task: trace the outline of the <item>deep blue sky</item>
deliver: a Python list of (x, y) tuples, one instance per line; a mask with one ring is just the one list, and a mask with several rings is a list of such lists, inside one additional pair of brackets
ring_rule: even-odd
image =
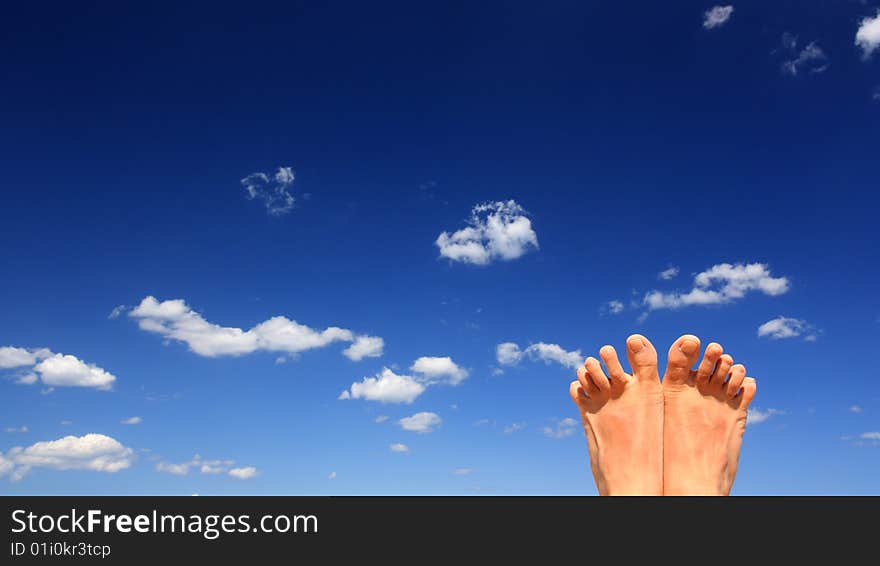
[[(760, 382), (756, 407), (779, 412), (748, 429), (735, 493), (880, 493), (880, 447), (856, 437), (880, 430), (880, 392), (877, 385), (878, 298), (877, 198), (880, 53), (865, 61), (853, 40), (860, 21), (877, 13), (877, 2), (738, 2), (727, 24), (707, 31), (701, 24), (707, 2), (584, 2), (290, 3), (205, 4), (56, 3), (4, 7), (0, 23), (0, 162), (2, 169), (0, 219), (0, 346), (52, 349), (98, 366), (118, 377), (113, 390), (18, 385), (13, 370), (0, 383), (0, 428), (27, 426), (28, 432), (0, 432), (0, 452), (69, 435), (105, 434), (138, 453), (130, 468), (113, 473), (35, 467), (21, 481), (0, 480), (0, 493), (594, 493), (582, 432), (551, 439), (542, 429), (577, 413), (567, 396), (571, 369), (529, 360), (494, 376), (496, 344), (545, 342), (594, 355), (605, 342), (621, 347), (630, 332), (645, 333), (662, 353), (683, 332), (718, 341)], [(319, 330), (334, 325), (385, 339), (383, 356), (354, 362), (339, 355), (344, 343), (312, 350), (282, 365), (271, 352), (209, 359), (142, 329), (128, 315), (107, 319), (114, 306), (135, 306), (148, 295), (184, 301), (211, 323), (246, 329), (279, 314)], [(441, 259), (434, 241), (441, 232), (462, 229), (474, 204), (510, 199), (526, 209), (541, 247), (517, 259), (478, 266)], [(628, 305), (653, 289), (688, 292), (694, 274), (722, 263), (765, 263), (774, 277), (787, 277), (791, 289), (778, 297), (754, 292), (727, 304), (654, 311)], [(340, 391), (387, 366), (402, 374), (420, 356), (449, 356), (471, 374), (460, 386), (432, 386), (411, 405), (336, 399)], [(273, 173), (280, 165), (294, 168), (294, 210), (271, 217), (257, 200), (247, 200), (239, 180), (253, 172)], [(155, 464), (187, 462), (194, 454), (258, 468), (258, 476), (244, 481), (221, 475), (161, 473)], [(784, 32), (821, 46), (830, 66), (822, 73), (785, 74)], [(758, 337), (757, 327), (779, 316), (805, 320), (818, 339)], [(423, 410), (439, 414), (444, 423), (430, 435), (404, 431), (394, 421)], [(628, 304), (619, 315), (601, 312), (609, 299)], [(659, 281), (657, 273), (671, 265), (681, 269), (677, 278)], [(409, 445), (408, 455), (388, 451), (392, 442)], [(512, 423), (526, 423), (518, 433), (503, 433)], [(142, 424), (119, 424), (137, 414)]]

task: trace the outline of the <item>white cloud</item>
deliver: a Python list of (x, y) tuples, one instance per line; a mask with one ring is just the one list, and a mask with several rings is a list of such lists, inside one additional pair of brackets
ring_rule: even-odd
[(860, 413), (864, 410), (858, 405), (854, 405), (848, 408), (849, 411), (855, 413)]
[(507, 342), (496, 345), (496, 357), (499, 364), (504, 365), (516, 365), (521, 359), (523, 354), (519, 347), (516, 343)]
[(814, 42), (808, 43), (804, 48), (799, 51), (797, 50), (798, 38), (787, 32), (782, 35), (782, 45), (781, 50), (788, 58), (782, 62), (781, 69), (783, 73), (791, 76), (795, 76), (804, 71), (815, 74), (824, 72), (828, 67), (827, 57), (823, 50)]
[(329, 327), (323, 330), (316, 330), (281, 316), (276, 316), (258, 324), (246, 331), (235, 327), (224, 327), (208, 322), (198, 313), (193, 310), (181, 299), (160, 301), (149, 295), (128, 315), (137, 320), (141, 329), (187, 344), (192, 352), (205, 357), (238, 356), (259, 351), (280, 352), (295, 354), (312, 349), (321, 348), (338, 341), (355, 343), (344, 352), (351, 359), (359, 359), (359, 355), (378, 355), (375, 350), (377, 341), (382, 342), (381, 338), (355, 335), (351, 330), (337, 327)]
[(503, 260), (507, 261), (519, 258), (531, 249), (538, 249), (538, 240), (524, 209), (513, 200), (478, 204), (472, 210), (468, 226), (452, 233), (442, 232), (435, 242), (440, 251), (440, 256), (456, 261), (478, 265), (487, 265), (496, 260)]
[(760, 325), (757, 332), (759, 337), (768, 337), (775, 340), (780, 339), (798, 337), (806, 334), (805, 340), (811, 341), (815, 341), (816, 337), (811, 325), (804, 320), (789, 317), (779, 316)]
[(784, 411), (773, 409), (762, 410), (756, 407), (748, 409), (748, 415), (747, 422), (751, 424), (756, 424), (764, 422), (773, 416), (785, 414)]
[(228, 471), (228, 475), (235, 478), (239, 479), (244, 480), (252, 478), (256, 476), (258, 472), (257, 468), (252, 466), (247, 467), (233, 468)]
[(328, 474), (328, 478), (329, 480), (333, 480), (337, 478), (337, 472), (333, 471)]
[(723, 6), (717, 5), (704, 12), (703, 27), (707, 29), (712, 29), (724, 25), (730, 18), (734, 10), (732, 5)]
[(512, 434), (522, 430), (526, 428), (526, 423), (522, 422), (523, 423), (513, 423), (509, 425), (505, 426), (503, 430), (504, 434)]
[(110, 390), (117, 378), (103, 369), (93, 364), (88, 364), (72, 355), (55, 354), (45, 359), (34, 367), (34, 371), (38, 374), (42, 383), (52, 387), (91, 387), (101, 390)]
[(201, 474), (210, 475), (226, 474), (241, 479), (247, 479), (256, 475), (257, 471), (255, 467), (247, 467), (233, 468), (235, 461), (230, 459), (222, 460), (217, 459), (213, 460), (207, 460), (196, 454), (188, 461), (176, 463), (161, 461), (156, 464), (155, 469), (160, 472), (167, 473), (174, 475), (187, 475), (191, 469), (197, 469)]
[(880, 432), (866, 432), (859, 435), (859, 438), (863, 440), (871, 440), (880, 441)]
[(6, 433), (25, 433), (29, 432), (29, 428), (27, 426), (23, 425), (19, 427), (7, 427), (4, 429)]
[(442, 424), (442, 420), (436, 413), (428, 412), (420, 412), (410, 416), (402, 418), (398, 421), (398, 425), (405, 430), (421, 434), (425, 434), (433, 432), (435, 428)]
[(468, 377), (468, 371), (458, 365), (448, 356), (444, 357), (421, 357), (416, 360), (410, 368), (412, 371), (421, 375), (420, 381), (427, 385), (438, 383), (447, 383), (451, 385), (458, 385)]
[(471, 468), (457, 468), (459, 469), (455, 469), (451, 472), (452, 474), (453, 475), (460, 476), (464, 476), (472, 474), (474, 470)]
[(128, 307), (124, 305), (118, 305), (113, 309), (108, 316), (108, 319), (115, 319), (117, 318), (126, 311)]
[(649, 310), (668, 309), (676, 309), (688, 306), (697, 305), (726, 304), (741, 299), (749, 292), (756, 291), (771, 296), (781, 295), (789, 291), (789, 280), (784, 277), (772, 277), (768, 265), (759, 263), (732, 265), (728, 263), (722, 263), (711, 267), (695, 276), (693, 289), (684, 293), (665, 293), (655, 290), (648, 293), (643, 300)]
[(25, 373), (16, 378), (15, 383), (23, 385), (32, 385), (36, 383), (39, 379), (36, 374), (32, 373)]
[(658, 273), (658, 278), (662, 280), (670, 280), (676, 277), (680, 272), (680, 268), (672, 266)]
[(863, 18), (856, 33), (855, 44), (862, 49), (863, 57), (867, 60), (880, 46), (880, 9), (878, 9), (876, 16), (872, 18), (868, 17)]
[(30, 350), (22, 348), (8, 346), (6, 347), (0, 347), (0, 369), (7, 369), (25, 366), (31, 366), (35, 364), (39, 358), (37, 353), (42, 350)]
[(342, 352), (345, 356), (354, 361), (359, 361), (366, 357), (380, 357), (383, 353), (384, 345), (384, 341), (381, 337), (367, 336), (358, 336), (352, 344)]
[(543, 428), (543, 432), (546, 436), (557, 439), (571, 436), (577, 431), (577, 421), (572, 418), (565, 418), (557, 422), (555, 428), (551, 426), (547, 426)]
[(623, 302), (616, 300), (611, 300), (604, 304), (600, 310), (604, 315), (604, 313), (615, 314), (619, 314), (625, 310), (625, 306)]
[(273, 216), (279, 216), (289, 212), (294, 208), (295, 199), (288, 189), (293, 185), (295, 179), (294, 170), (290, 167), (279, 167), (273, 176), (260, 172), (253, 173), (242, 179), (241, 183), (247, 193), (247, 198), (251, 200), (256, 199), (262, 200), (268, 213)]
[(400, 443), (394, 443), (389, 446), (390, 451), (397, 453), (408, 453), (410, 449), (407, 445)]
[(547, 363), (553, 362), (569, 368), (577, 368), (585, 361), (579, 350), (567, 351), (557, 344), (541, 342), (529, 345), (525, 350), (521, 350), (517, 344), (509, 342), (500, 344), (496, 348), (496, 355), (498, 363), (502, 365), (516, 365), (526, 356), (535, 360), (541, 360)]
[(366, 377), (360, 382), (352, 383), (350, 390), (343, 391), (338, 398), (343, 399), (362, 399), (384, 403), (401, 403), (410, 404), (420, 395), (424, 392), (426, 387), (417, 381), (412, 376), (396, 374), (388, 368), (384, 368), (381, 372), (374, 377)]
[(121, 424), (128, 425), (134, 425), (141, 424), (143, 419), (139, 416), (132, 416), (132, 417), (125, 419), (121, 421)]
[(390, 418), (386, 415), (378, 415), (374, 420), (374, 422), (379, 423), (383, 423), (385, 422)]
[(0, 476), (7, 472), (14, 481), (21, 479), (33, 468), (41, 467), (58, 470), (86, 470), (113, 473), (129, 467), (135, 459), (134, 451), (110, 437), (100, 434), (87, 434), (81, 437), (67, 436), (57, 440), (38, 442), (26, 448), (15, 447), (0, 456)]

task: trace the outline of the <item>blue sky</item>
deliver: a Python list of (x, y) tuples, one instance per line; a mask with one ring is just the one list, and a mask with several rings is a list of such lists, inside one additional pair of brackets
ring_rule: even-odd
[[(557, 2), (538, 8), (533, 3), (358, 3), (141, 6), (110, 4), (7, 7), (0, 34), (2, 183), (0, 309), (0, 407), (0, 493), (267, 494), (594, 494), (584, 442), (568, 392), (573, 360), (639, 331), (663, 351), (683, 332), (720, 343), (759, 380), (758, 417), (749, 425), (734, 493), (880, 493), (880, 400), (876, 372), (878, 325), (876, 223), (880, 110), (880, 4), (843, 2), (739, 2), (707, 23), (711, 3)], [(497, 347), (515, 342), (519, 355), (499, 363)]]

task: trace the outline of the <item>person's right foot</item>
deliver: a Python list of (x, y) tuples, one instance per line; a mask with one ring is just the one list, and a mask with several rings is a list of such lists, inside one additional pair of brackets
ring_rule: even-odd
[(756, 381), (746, 375), (745, 366), (733, 363), (733, 359), (716, 343), (710, 343), (697, 370), (691, 370), (699, 357), (701, 341), (694, 335), (683, 335), (673, 344), (669, 352), (667, 369), (662, 382), (664, 403), (664, 495), (728, 495), (735, 479), (742, 439), (746, 426), (748, 406), (756, 394)]

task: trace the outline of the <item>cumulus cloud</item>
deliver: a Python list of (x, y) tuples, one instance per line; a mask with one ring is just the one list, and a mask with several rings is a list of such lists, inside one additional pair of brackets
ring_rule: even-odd
[(408, 417), (401, 418), (397, 423), (402, 429), (420, 434), (425, 434), (433, 432), (436, 428), (442, 424), (442, 420), (436, 413), (430, 412), (420, 412)]
[(133, 416), (128, 418), (121, 421), (121, 424), (128, 425), (134, 425), (141, 424), (143, 419), (139, 416)]
[(572, 418), (565, 418), (558, 421), (555, 426), (547, 426), (543, 428), (543, 432), (547, 437), (560, 439), (571, 436), (577, 431), (577, 421)]
[(662, 280), (670, 280), (674, 278), (679, 274), (680, 270), (678, 267), (672, 266), (658, 273), (658, 278)]
[(342, 351), (345, 356), (354, 361), (359, 361), (365, 358), (379, 357), (383, 354), (384, 346), (384, 341), (381, 337), (369, 336), (357, 336), (351, 346)]
[(252, 466), (247, 467), (233, 468), (228, 471), (228, 475), (237, 479), (245, 480), (250, 479), (256, 476), (258, 472), (257, 468)]
[(762, 410), (758, 408), (750, 408), (748, 411), (748, 415), (747, 419), (749, 424), (756, 424), (764, 422), (773, 416), (784, 414), (784, 411), (771, 408), (770, 409)]
[(704, 29), (713, 29), (724, 25), (730, 18), (734, 10), (733, 5), (720, 6), (722, 5), (717, 5), (704, 12), (703, 25)]
[(1, 347), (0, 352), (0, 369), (24, 368), (31, 365), (29, 370), (18, 375), (15, 379), (16, 383), (30, 385), (40, 382), (48, 386), (50, 390), (55, 387), (90, 387), (102, 390), (110, 390), (117, 379), (114, 375), (95, 365), (87, 363), (72, 355), (56, 354), (45, 348), (29, 350), (24, 348), (10, 347)]
[(408, 453), (410, 449), (407, 445), (400, 443), (394, 443), (389, 446), (390, 451), (397, 453)]
[(224, 327), (209, 322), (180, 299), (160, 301), (149, 295), (135, 308), (129, 312), (129, 316), (137, 321), (141, 329), (187, 344), (191, 351), (204, 357), (237, 356), (262, 351), (295, 354), (309, 350), (324, 347), (336, 342), (350, 342), (354, 343), (343, 353), (351, 359), (357, 360), (367, 356), (373, 357), (381, 354), (381, 348), (384, 343), (381, 338), (355, 335), (351, 330), (337, 327), (329, 327), (323, 330), (316, 330), (282, 316), (276, 316), (258, 324), (246, 331), (235, 327)]
[(567, 351), (557, 344), (546, 343), (542, 342), (532, 344), (522, 351), (516, 343), (508, 342), (500, 344), (496, 347), (496, 357), (499, 364), (511, 366), (519, 363), (525, 357), (535, 360), (540, 360), (546, 363), (556, 363), (569, 368), (577, 368), (583, 363), (584, 358), (579, 350)]
[(21, 480), (32, 468), (45, 468), (59, 470), (88, 470), (101, 472), (114, 473), (129, 467), (135, 459), (134, 450), (124, 446), (116, 440), (102, 434), (87, 434), (81, 437), (68, 436), (52, 441), (42, 441), (27, 447), (14, 447), (4, 454), (0, 454), (0, 477), (8, 473), (13, 481)]
[(293, 168), (282, 166), (272, 175), (261, 172), (253, 173), (240, 180), (245, 190), (247, 198), (251, 200), (257, 199), (262, 201), (268, 213), (273, 216), (279, 216), (289, 212), (294, 208), (295, 199), (289, 191), (295, 180)]
[(388, 368), (384, 368), (381, 372), (374, 377), (366, 377), (360, 382), (353, 382), (349, 390), (342, 391), (338, 399), (362, 399), (384, 403), (401, 403), (410, 404), (425, 391), (426, 386), (420, 383), (412, 376), (396, 374)]
[(451, 385), (458, 385), (468, 377), (468, 371), (458, 365), (448, 356), (444, 357), (420, 357), (413, 364), (410, 369), (416, 373), (421, 374), (421, 382), (427, 385), (438, 383), (447, 383)]
[(538, 249), (538, 239), (525, 210), (513, 200), (478, 204), (472, 209), (471, 216), (466, 227), (451, 233), (443, 231), (435, 242), (440, 251), (440, 256), (456, 261), (478, 265), (487, 265), (496, 260), (509, 261), (520, 257), (532, 249)]
[(785, 58), (780, 66), (783, 73), (792, 76), (796, 76), (805, 71), (812, 74), (822, 73), (827, 69), (829, 65), (827, 56), (821, 48), (815, 42), (811, 42), (798, 51), (798, 38), (787, 32), (782, 35), (782, 45), (780, 50)]
[(864, 60), (870, 58), (880, 45), (880, 9), (878, 9), (876, 16), (872, 18), (868, 17), (863, 18), (856, 33), (855, 40), (855, 45), (861, 48)]
[(655, 290), (646, 294), (643, 303), (649, 310), (674, 309), (695, 305), (726, 304), (740, 299), (750, 292), (758, 292), (771, 296), (781, 295), (788, 291), (790, 284), (786, 277), (772, 277), (768, 266), (762, 263), (736, 264), (722, 263), (711, 267), (695, 276), (693, 289), (683, 293), (678, 292), (666, 293)]
[(804, 340), (813, 341), (817, 338), (812, 326), (804, 320), (789, 317), (779, 316), (760, 325), (757, 332), (759, 337), (767, 337), (774, 340), (804, 336)]
[(36, 365), (33, 370), (40, 376), (42, 383), (52, 387), (91, 387), (102, 390), (107, 390), (111, 389), (116, 377), (103, 369), (93, 364), (88, 364), (72, 355), (55, 354)]

